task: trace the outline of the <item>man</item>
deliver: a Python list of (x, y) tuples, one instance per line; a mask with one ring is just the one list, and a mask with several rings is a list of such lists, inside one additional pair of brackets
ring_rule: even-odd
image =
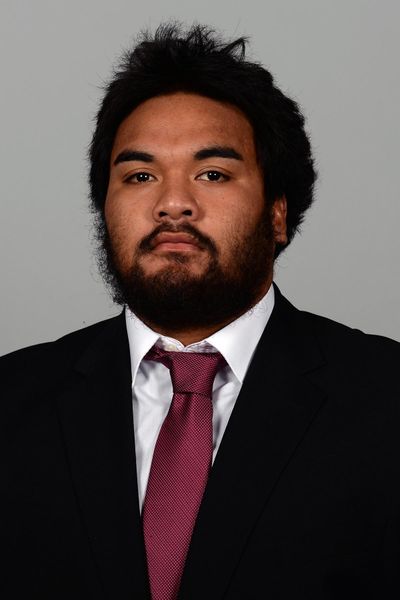
[(398, 598), (400, 444), (399, 385), (396, 369), (400, 355), (396, 342), (358, 332), (323, 318), (296, 310), (272, 284), (274, 259), (290, 243), (311, 201), (315, 176), (309, 143), (298, 107), (275, 87), (271, 75), (258, 64), (245, 61), (243, 39), (225, 44), (209, 29), (197, 26), (183, 34), (177, 26), (163, 26), (154, 37), (147, 36), (126, 57), (105, 92), (91, 147), (91, 193), (98, 226), (102, 267), (117, 302), (126, 307), (121, 315), (53, 342), (19, 351), (2, 358), (4, 470), (1, 480), (2, 494), (3, 598), (101, 598), (171, 600), (286, 598), (290, 599)]

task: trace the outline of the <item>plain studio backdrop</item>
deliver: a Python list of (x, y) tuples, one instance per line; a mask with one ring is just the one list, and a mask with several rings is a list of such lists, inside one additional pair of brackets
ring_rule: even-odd
[(164, 19), (175, 18), (189, 25), (195, 21), (213, 26), (229, 37), (244, 35), (251, 37), (250, 57), (260, 61), (273, 73), (280, 88), (299, 102), (306, 116), (319, 174), (315, 204), (309, 212), (301, 232), (276, 265), (275, 279), (283, 292), (297, 307), (324, 315), (371, 333), (378, 333), (400, 340), (399, 226), (400, 218), (399, 177), (399, 108), (400, 4), (395, 0), (270, 0), (261, 1), (210, 0), (178, 2), (109, 0), (2, 0), (0, 8), (1, 113), (1, 265), (2, 297), (0, 354), (59, 336), (120, 312), (112, 303), (99, 276), (93, 256), (93, 233), (88, 206), (87, 166), (86, 155), (103, 83), (108, 79), (122, 50), (130, 46), (140, 29), (157, 26)]

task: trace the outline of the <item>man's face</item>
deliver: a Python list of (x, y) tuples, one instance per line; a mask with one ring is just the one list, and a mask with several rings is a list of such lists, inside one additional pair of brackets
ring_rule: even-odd
[(252, 127), (242, 112), (236, 107), (194, 94), (176, 93), (153, 98), (141, 104), (120, 125), (115, 138), (111, 158), (109, 186), (105, 206), (108, 261), (123, 299), (135, 313), (152, 326), (169, 327), (173, 330), (198, 324), (216, 324), (234, 318), (249, 308), (265, 293), (271, 282), (274, 247), (275, 241), (285, 241), (285, 201), (279, 200), (266, 210), (263, 175), (257, 160)]

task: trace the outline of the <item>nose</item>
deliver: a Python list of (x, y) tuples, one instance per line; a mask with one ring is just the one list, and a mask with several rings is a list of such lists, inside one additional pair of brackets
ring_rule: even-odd
[(190, 220), (197, 220), (199, 213), (199, 207), (190, 187), (190, 183), (173, 181), (175, 182), (165, 182), (161, 189), (156, 203), (153, 208), (153, 217), (158, 223), (169, 219), (174, 220), (179, 220), (183, 218)]

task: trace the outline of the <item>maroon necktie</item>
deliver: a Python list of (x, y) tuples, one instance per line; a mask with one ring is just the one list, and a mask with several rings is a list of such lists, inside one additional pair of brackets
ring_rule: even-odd
[(212, 412), (212, 388), (216, 373), (227, 363), (219, 353), (169, 352), (154, 346), (144, 358), (159, 361), (169, 368), (173, 387), (173, 397), (169, 411), (163, 423), (155, 446), (143, 509), (143, 527), (152, 600), (174, 600), (177, 596), (181, 578), (195, 522), (211, 467), (213, 447)]

